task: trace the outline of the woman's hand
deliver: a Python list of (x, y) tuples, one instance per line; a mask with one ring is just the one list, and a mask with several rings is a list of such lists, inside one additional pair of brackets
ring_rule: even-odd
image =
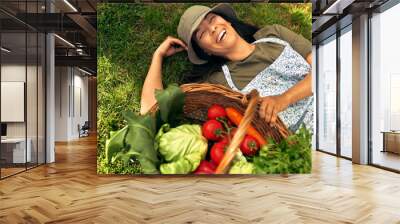
[[(155, 56), (159, 56), (163, 58), (166, 57), (171, 56), (175, 54), (184, 50), (187, 50), (187, 48), (186, 44), (182, 41), (176, 38), (169, 36), (160, 44), (160, 45), (156, 50), (154, 54)], [(175, 47), (175, 46), (179, 46), (180, 47)]]
[(266, 122), (272, 125), (275, 125), (278, 116), (277, 114), (282, 111), (286, 109), (290, 104), (290, 100), (284, 95), (280, 95), (270, 96), (260, 98), (262, 101), (259, 110), (259, 114), (261, 118), (265, 119)]
[(167, 57), (182, 51), (186, 49), (187, 51), (187, 46), (181, 40), (168, 36), (161, 44), (154, 53), (151, 64), (143, 85), (141, 97), (141, 105), (140, 114), (146, 114), (149, 110), (156, 102), (154, 91), (157, 89), (163, 89), (162, 78), (162, 70), (163, 58)]
[(266, 119), (264, 120), (272, 125), (276, 123), (278, 113), (286, 109), (290, 105), (294, 103), (307, 97), (312, 96), (312, 87), (311, 78), (312, 80), (311, 74), (307, 74), (304, 79), (300, 81), (285, 92), (281, 95), (269, 96), (261, 98), (262, 100), (259, 111), (260, 117)]

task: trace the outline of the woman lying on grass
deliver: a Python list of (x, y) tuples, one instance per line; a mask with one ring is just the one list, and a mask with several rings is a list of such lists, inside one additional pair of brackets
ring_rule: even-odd
[(187, 82), (204, 82), (224, 85), (242, 93), (247, 93), (256, 88), (262, 97), (259, 112), (260, 116), (273, 126), (278, 116), (292, 132), (297, 131), (303, 122), (309, 130), (312, 130), (313, 106), (311, 74), (311, 43), (303, 37), (279, 25), (270, 25), (261, 29), (238, 20), (234, 11), (230, 5), (222, 3), (212, 8), (197, 5), (188, 8), (182, 16), (177, 29), (179, 38), (169, 37), (154, 52), (151, 65), (143, 86), (141, 102), (141, 113), (145, 114), (156, 102), (154, 94), (154, 89), (163, 89), (162, 80), (162, 68), (163, 58), (171, 56), (182, 51), (187, 51), (189, 60), (195, 65), (192, 72), (186, 76)]

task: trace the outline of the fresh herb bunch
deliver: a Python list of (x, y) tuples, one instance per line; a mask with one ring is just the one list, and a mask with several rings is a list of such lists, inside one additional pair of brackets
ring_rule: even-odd
[(261, 148), (259, 155), (253, 158), (253, 162), (255, 166), (256, 173), (261, 174), (276, 174), (299, 173), (310, 173), (312, 168), (311, 147), (311, 141), (312, 137), (310, 131), (303, 125), (296, 133), (283, 140), (279, 143), (275, 142), (273, 139), (269, 139), (269, 144)]

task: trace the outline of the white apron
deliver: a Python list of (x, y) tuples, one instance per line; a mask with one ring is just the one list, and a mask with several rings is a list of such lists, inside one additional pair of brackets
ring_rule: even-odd
[[(270, 42), (280, 44), (285, 46), (280, 56), (269, 66), (263, 70), (241, 90), (238, 89), (233, 82), (229, 69), (227, 65), (222, 65), (222, 70), (229, 85), (233, 90), (246, 94), (251, 92), (251, 90), (256, 89), (262, 97), (282, 94), (303, 79), (311, 70), (311, 68), (307, 61), (286, 42), (277, 38), (263, 38), (254, 42), (253, 45), (262, 42)], [(311, 96), (289, 105), (287, 109), (278, 113), (279, 117), (292, 132), (296, 132), (303, 123), (311, 132), (313, 129), (313, 97)]]

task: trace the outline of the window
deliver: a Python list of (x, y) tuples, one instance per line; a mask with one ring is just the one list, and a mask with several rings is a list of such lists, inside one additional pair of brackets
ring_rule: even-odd
[[(46, 42), (45, 38), (45, 34), (26, 25), (12, 16), (0, 11), (0, 17), (8, 23), (0, 23), (0, 83), (1, 101), (0, 109), (1, 115), (2, 137), (0, 147), (0, 179), (4, 178), (37, 166), (41, 164), (45, 163), (45, 60), (46, 56), (45, 47)], [(36, 13), (40, 12), (43, 1), (36, 1), (34, 2), (19, 2), (20, 14), (27, 13)]]
[(318, 71), (318, 133), (318, 149), (324, 151), (332, 153), (336, 153), (336, 37), (335, 35), (319, 45), (318, 52), (318, 63), (317, 67)]
[(397, 27), (400, 20), (400, 5), (397, 5), (382, 13), (373, 15), (371, 19), (371, 92), (370, 107), (371, 125), (372, 151), (371, 158), (373, 164), (397, 170), (400, 170), (400, 132), (400, 103), (399, 97), (400, 95), (400, 70), (398, 52), (400, 52), (400, 45), (397, 43), (400, 38), (400, 33), (393, 27)]
[(341, 31), (340, 42), (340, 145), (340, 154), (345, 157), (352, 158), (352, 36), (351, 25)]

